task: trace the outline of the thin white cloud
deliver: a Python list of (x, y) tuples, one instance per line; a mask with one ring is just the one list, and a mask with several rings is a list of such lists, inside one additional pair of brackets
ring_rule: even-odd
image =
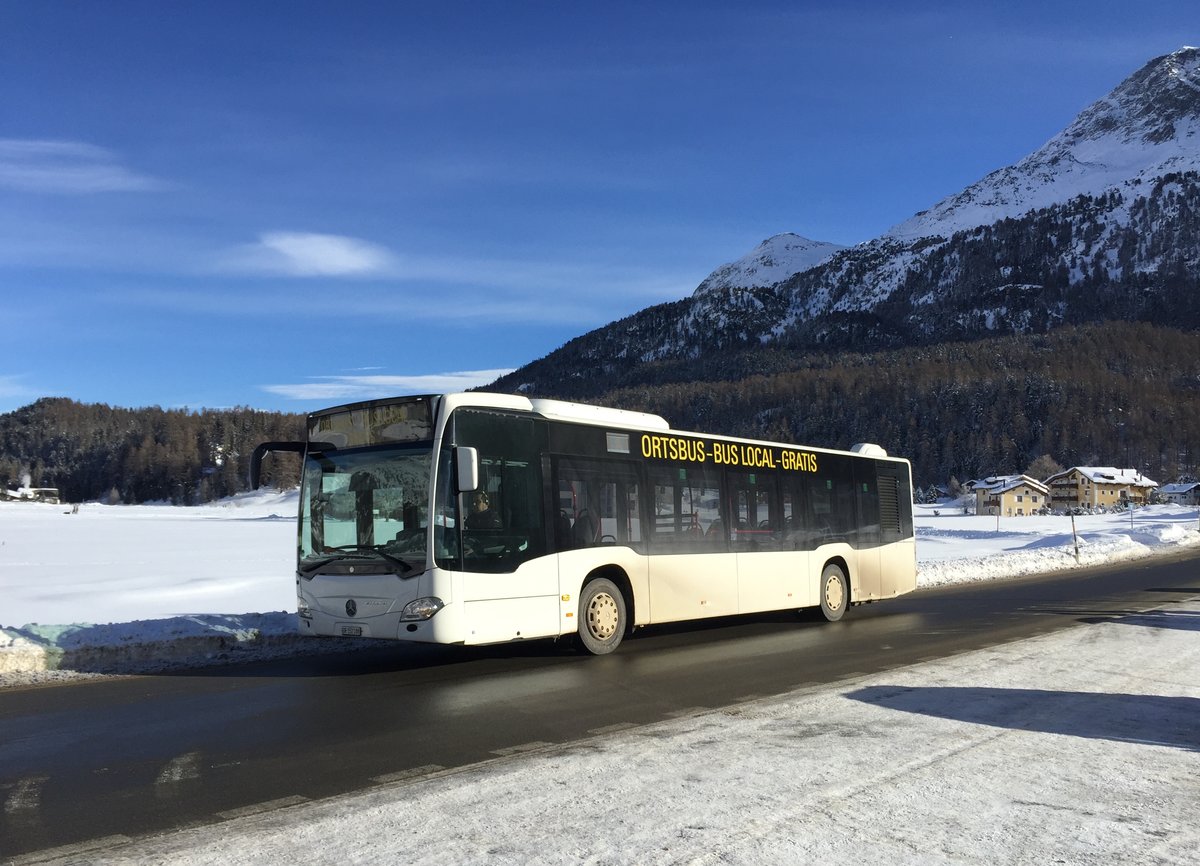
[(0, 187), (26, 192), (75, 195), (111, 192), (162, 190), (168, 186), (164, 182), (132, 171), (119, 163), (117, 156), (107, 149), (83, 142), (55, 140), (0, 139)]
[(356, 238), (337, 235), (300, 232), (269, 232), (261, 235), (257, 243), (239, 247), (224, 258), (220, 265), (221, 269), (270, 275), (301, 277), (384, 276), (394, 274), (397, 264), (395, 255), (382, 246)]
[(263, 391), (291, 399), (304, 400), (342, 401), (346, 402), (372, 399), (405, 394), (455, 392), (485, 385), (511, 372), (511, 368), (467, 371), (405, 376), (317, 376), (304, 383), (268, 385), (261, 386)]
[[(35, 399), (43, 395), (25, 383), (27, 376), (20, 374), (0, 374), (0, 401), (13, 406)], [(1, 408), (0, 411), (8, 411)]]

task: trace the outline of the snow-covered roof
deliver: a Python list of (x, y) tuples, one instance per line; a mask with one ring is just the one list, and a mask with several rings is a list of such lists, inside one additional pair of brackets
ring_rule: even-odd
[(1120, 485), (1151, 488), (1159, 487), (1158, 483), (1132, 468), (1101, 467), (1078, 466), (1054, 475), (1047, 479), (1047, 483), (1077, 472), (1096, 484)]
[(1007, 492), (1020, 486), (1028, 486), (1044, 494), (1049, 492), (1048, 487), (1043, 483), (1025, 475), (1006, 475), (1004, 476), (995, 476), (971, 482), (975, 491), (996, 494)]
[(1177, 495), (1189, 493), (1200, 486), (1200, 482), (1192, 482), (1188, 483), (1173, 483), (1164, 485), (1160, 487), (1160, 493), (1167, 495)]

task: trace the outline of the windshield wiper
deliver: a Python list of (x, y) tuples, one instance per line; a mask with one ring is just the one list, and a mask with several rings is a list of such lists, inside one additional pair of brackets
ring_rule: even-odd
[(309, 574), (326, 565), (339, 560), (348, 559), (361, 559), (380, 558), (396, 566), (401, 570), (399, 574), (404, 574), (415, 570), (414, 566), (405, 561), (374, 547), (346, 546), (332, 549), (339, 551), (313, 562), (301, 564), (298, 570), (303, 574)]

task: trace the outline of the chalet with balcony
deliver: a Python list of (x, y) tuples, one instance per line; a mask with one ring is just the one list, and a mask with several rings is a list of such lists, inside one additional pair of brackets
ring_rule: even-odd
[(1145, 505), (1159, 485), (1133, 468), (1122, 469), (1111, 467), (1073, 467), (1046, 479), (1045, 483), (1050, 489), (1052, 508), (1056, 510), (1069, 510), (1076, 507), (1093, 508), (1106, 508), (1119, 507), (1131, 502), (1138, 505)]

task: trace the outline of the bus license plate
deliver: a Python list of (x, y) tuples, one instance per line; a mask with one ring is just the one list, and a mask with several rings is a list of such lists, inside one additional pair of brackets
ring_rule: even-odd
[(341, 626), (341, 636), (353, 636), (357, 637), (362, 635), (362, 626)]

